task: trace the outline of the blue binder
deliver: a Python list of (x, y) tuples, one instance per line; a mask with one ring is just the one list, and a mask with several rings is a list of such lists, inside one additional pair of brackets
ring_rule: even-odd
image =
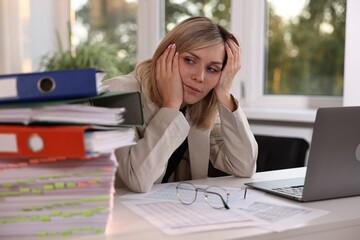
[(42, 101), (66, 99), (97, 96), (103, 91), (101, 84), (101, 80), (105, 76), (105, 72), (100, 71), (94, 68), (85, 68), (81, 69), (60, 70), (39, 72), (16, 74), (0, 75), (0, 104), (35, 101)]

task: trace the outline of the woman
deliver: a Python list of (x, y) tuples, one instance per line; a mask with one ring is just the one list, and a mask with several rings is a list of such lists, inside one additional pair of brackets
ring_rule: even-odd
[(152, 58), (137, 65), (135, 72), (130, 75), (107, 80), (110, 91), (117, 91), (140, 90), (142, 96), (145, 126), (137, 128), (137, 145), (117, 149), (115, 152), (119, 165), (117, 173), (122, 183), (134, 192), (148, 192), (155, 183), (207, 178), (209, 159), (215, 168), (238, 177), (249, 177), (255, 172), (257, 153), (257, 144), (248, 124), (246, 117), (242, 111), (237, 100), (231, 95), (230, 90), (234, 77), (240, 68), (240, 52), (238, 40), (225, 29), (204, 17), (194, 17), (184, 20), (168, 33), (159, 45)]

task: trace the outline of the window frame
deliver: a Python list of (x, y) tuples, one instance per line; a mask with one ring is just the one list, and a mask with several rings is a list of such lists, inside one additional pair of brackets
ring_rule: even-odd
[(343, 96), (324, 96), (292, 95), (268, 95), (264, 94), (265, 63), (266, 23), (266, 0), (244, 0), (240, 1), (232, 0), (232, 7), (233, 11), (237, 10), (236, 14), (232, 12), (232, 31), (240, 38), (242, 45), (242, 69), (238, 75), (239, 80), (242, 91), (241, 98), (244, 102), (245, 107), (252, 108), (298, 109), (302, 110), (311, 109), (315, 109), (319, 107), (334, 106), (342, 106)]

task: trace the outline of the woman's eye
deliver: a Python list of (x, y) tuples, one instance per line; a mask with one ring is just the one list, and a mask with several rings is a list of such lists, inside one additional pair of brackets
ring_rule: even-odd
[(216, 68), (210, 67), (208, 67), (208, 71), (211, 72), (216, 73), (220, 71)]
[(185, 63), (191, 64), (195, 62), (190, 58), (187, 58), (185, 57), (184, 59)]

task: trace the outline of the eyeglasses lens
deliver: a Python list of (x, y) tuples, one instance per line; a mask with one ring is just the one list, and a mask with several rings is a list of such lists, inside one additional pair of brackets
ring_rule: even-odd
[(182, 183), (177, 186), (177, 195), (180, 201), (184, 204), (192, 204), (196, 199), (196, 190), (195, 188), (192, 184)]
[(224, 208), (224, 202), (223, 202), (224, 200), (226, 204), (228, 200), (228, 196), (226, 190), (222, 188), (218, 187), (210, 187), (206, 189), (206, 199), (211, 206), (215, 208)]

